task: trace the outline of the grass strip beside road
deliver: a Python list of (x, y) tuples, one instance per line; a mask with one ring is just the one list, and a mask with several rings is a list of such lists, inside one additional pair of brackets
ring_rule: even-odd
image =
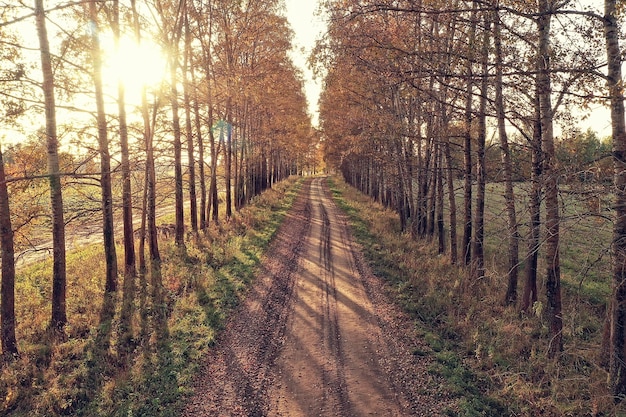
[[(255, 275), (255, 270), (296, 196), (302, 180), (294, 177), (279, 184), (255, 198), (251, 204), (235, 214), (231, 221), (213, 225), (198, 237), (188, 240), (184, 252), (170, 240), (162, 241), (162, 257), (163, 305), (152, 305), (150, 284), (144, 277), (137, 280), (137, 302), (133, 325), (136, 331), (135, 348), (126, 364), (121, 362), (117, 351), (116, 333), (113, 329), (110, 352), (103, 358), (93, 355), (102, 298), (103, 257), (100, 245), (91, 245), (68, 253), (68, 318), (67, 339), (58, 343), (49, 343), (45, 336), (49, 308), (51, 261), (37, 262), (18, 271), (17, 298), (18, 335), (22, 357), (15, 362), (1, 369), (0, 378), (0, 415), (20, 417), (39, 417), (55, 415), (98, 416), (177, 416), (182, 399), (189, 392), (203, 356), (213, 344), (230, 313), (244, 297)], [(154, 316), (157, 309), (166, 311), (167, 319), (163, 329), (156, 329)], [(96, 385), (89, 379), (97, 373), (99, 381)], [(122, 256), (123, 252), (120, 247), (117, 255)]]
[(503, 403), (489, 395), (490, 381), (465, 364), (459, 338), (450, 322), (449, 303), (454, 303), (454, 295), (446, 290), (446, 284), (437, 285), (438, 277), (446, 277), (454, 281), (459, 272), (448, 265), (443, 257), (437, 255), (434, 247), (430, 244), (417, 242), (401, 232), (397, 214), (383, 207), (337, 178), (330, 178), (329, 183), (335, 202), (348, 215), (354, 236), (361, 248), (373, 273), (387, 284), (389, 294), (415, 321), (418, 332), (430, 346), (433, 352), (415, 351), (414, 356), (433, 355), (433, 363), (429, 370), (432, 374), (440, 376), (446, 381), (446, 390), (460, 397), (458, 409), (441, 410), (448, 416), (484, 416), (503, 417), (509, 415), (509, 410)]

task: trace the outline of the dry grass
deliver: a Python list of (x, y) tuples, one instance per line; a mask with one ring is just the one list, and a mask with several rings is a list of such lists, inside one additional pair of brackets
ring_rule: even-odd
[[(137, 294), (133, 324), (135, 331), (133, 350), (125, 362), (119, 353), (118, 313), (110, 330), (99, 326), (104, 284), (103, 250), (97, 244), (73, 251), (67, 257), (68, 269), (67, 302), (69, 322), (64, 340), (53, 343), (48, 337), (46, 330), (50, 314), (51, 261), (42, 261), (20, 269), (17, 276), (16, 297), (17, 334), (21, 357), (0, 369), (0, 415), (38, 417), (62, 415), (89, 416), (176, 416), (181, 398), (188, 392), (202, 355), (210, 348), (230, 311), (245, 295), (248, 284), (252, 281), (256, 266), (292, 201), (298, 184), (296, 178), (291, 178), (269, 190), (228, 222), (222, 221), (197, 237), (189, 236), (184, 252), (169, 240), (161, 241), (163, 262), (160, 271), (163, 284), (162, 298), (154, 298), (149, 276), (137, 279)], [(109, 349), (104, 351), (99, 343), (103, 334), (108, 335)], [(124, 252), (118, 247), (118, 256)]]
[[(499, 185), (489, 185), (488, 190), (486, 243), (487, 276), (477, 282), (467, 283), (465, 271), (450, 264), (447, 256), (437, 255), (435, 246), (425, 241), (415, 241), (408, 235), (399, 233), (397, 216), (338, 180), (334, 180), (340, 202), (352, 218), (355, 231), (375, 272), (389, 283), (390, 292), (415, 318), (424, 335), (435, 351), (457, 353), (459, 360), (455, 362), (443, 355), (440, 363), (468, 369), (470, 373), (448, 371), (444, 374), (463, 396), (472, 396), (456, 415), (569, 416), (609, 416), (626, 415), (626, 406), (615, 404), (606, 387), (607, 373), (600, 365), (599, 355), (606, 303), (610, 290), (609, 258), (605, 251), (610, 243), (610, 219), (586, 214), (584, 204), (568, 193), (563, 193), (562, 264), (565, 351), (557, 361), (545, 358), (549, 342), (547, 324), (545, 320), (545, 287), (540, 275), (540, 300), (529, 314), (521, 314), (516, 307), (504, 307), (503, 302), (506, 286), (506, 237), (501, 232), (506, 229), (502, 194)], [(524, 201), (519, 202), (519, 221), (526, 221)], [(480, 395), (474, 396), (473, 388), (479, 388)], [(520, 256), (527, 249), (520, 245)]]

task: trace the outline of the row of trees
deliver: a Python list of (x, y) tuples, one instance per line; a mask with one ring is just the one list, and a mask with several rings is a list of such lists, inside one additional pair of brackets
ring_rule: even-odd
[[(301, 75), (289, 58), (291, 32), (278, 0), (140, 1), (111, 0), (63, 2), (36, 0), (31, 4), (21, 1), (0, 10), (0, 51), (3, 55), (0, 98), (3, 129), (32, 137), (27, 144), (10, 145), (8, 162), (0, 165), (0, 240), (2, 244), (1, 335), (3, 355), (7, 360), (18, 355), (14, 306), (15, 260), (14, 233), (25, 235), (47, 226), (52, 236), (53, 267), (50, 332), (60, 338), (68, 321), (66, 309), (66, 226), (94, 212), (86, 198), (94, 188), (100, 190), (98, 210), (102, 215), (102, 232), (106, 263), (102, 322), (110, 325), (120, 297), (120, 354), (133, 338), (132, 317), (135, 311), (136, 277), (147, 273), (156, 294), (161, 286), (159, 268), (161, 258), (157, 236), (157, 200), (174, 195), (175, 243), (184, 249), (186, 225), (195, 234), (220, 221), (220, 200), (224, 203), (226, 219), (275, 182), (315, 165), (315, 136), (310, 123)], [(151, 48), (163, 57), (164, 77), (153, 84), (141, 81), (159, 68), (136, 68), (137, 61), (116, 63), (125, 44), (137, 45), (137, 52)], [(123, 251), (123, 282), (119, 291), (116, 238), (121, 216)], [(49, 202), (26, 201), (24, 191), (34, 188), (49, 190)], [(41, 173), (41, 159), (29, 164), (27, 154), (45, 144), (47, 163)], [(22, 220), (17, 205), (33, 208), (34, 216)], [(141, 84), (137, 89), (124, 74), (146, 71), (131, 79)], [(50, 221), (39, 222), (41, 215)]]
[[(398, 212), (402, 228), (419, 237), (437, 237), (440, 253), (448, 252), (452, 263), (465, 266), (470, 284), (484, 275), (484, 218), (489, 144), (499, 147), (499, 166), (490, 165), (504, 185), (508, 228), (508, 285), (503, 294), (504, 303), (528, 310), (536, 300), (539, 252), (544, 253), (547, 309), (550, 330), (549, 357), (558, 356), (563, 348), (563, 332), (559, 248), (559, 181), (579, 177), (560, 169), (577, 163), (586, 171), (595, 163), (612, 157), (614, 205), (614, 235), (611, 252), (614, 265), (613, 292), (606, 336), (609, 349), (610, 386), (617, 398), (626, 393), (624, 362), (626, 219), (626, 172), (623, 165), (626, 146), (619, 37), (621, 15), (614, 0), (606, 0), (604, 11), (565, 0), (539, 0), (533, 3), (501, 0), (325, 1), (330, 18), (329, 34), (317, 47), (316, 62), (327, 71), (321, 103), (321, 124), (327, 161), (342, 171), (347, 181)], [(554, 127), (558, 124), (567, 135), (576, 118), (573, 110), (594, 102), (610, 103), (612, 126), (612, 149), (595, 148), (584, 164), (583, 149), (577, 149), (578, 163), (566, 141), (559, 146)], [(529, 180), (529, 219), (517, 219), (514, 180)], [(520, 256), (520, 222), (529, 224), (526, 253)], [(531, 166), (528, 179), (515, 174), (515, 161)], [(518, 280), (521, 262), (525, 264), (523, 293), (518, 297)], [(458, 210), (455, 184), (462, 180), (462, 210)], [(457, 237), (457, 223), (463, 236)]]

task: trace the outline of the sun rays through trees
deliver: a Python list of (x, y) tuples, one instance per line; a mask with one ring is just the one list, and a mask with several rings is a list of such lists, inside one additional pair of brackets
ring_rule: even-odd
[[(201, 242), (211, 242), (241, 224), (240, 213), (260, 194), (290, 176), (318, 170), (317, 136), (308, 113), (302, 76), (289, 57), (292, 33), (279, 0), (233, 1), (224, 0), (198, 1), (187, 0), (157, 1), (124, 0), (67, 2), (34, 0), (0, 8), (0, 49), (3, 59), (0, 68), (0, 142), (3, 153), (0, 190), (2, 253), (2, 348), (7, 364), (18, 357), (18, 346), (25, 346), (23, 361), (42, 360), (40, 372), (49, 373), (60, 351), (72, 344), (84, 346), (86, 373), (70, 377), (76, 385), (70, 401), (57, 398), (41, 408), (45, 414), (82, 410), (119, 370), (132, 368), (139, 352), (168, 345), (168, 323), (176, 297), (172, 297), (170, 238), (176, 242), (177, 256), (194, 260)], [(2, 379), (3, 412), (17, 407), (17, 389), (5, 372)], [(76, 256), (89, 256), (92, 247), (103, 248), (104, 265), (92, 264), (89, 274)], [(45, 265), (34, 283), (23, 278), (26, 270), (46, 258), (52, 253), (51, 271)], [(39, 323), (23, 316), (25, 310), (13, 308), (15, 302), (34, 307), (33, 316)], [(195, 295), (195, 282), (190, 276), (183, 292)], [(40, 297), (27, 300), (33, 285), (41, 290)], [(43, 331), (40, 310), (49, 316)], [(76, 297), (89, 297), (90, 308)], [(152, 337), (164, 344), (154, 347)], [(145, 366), (165, 366), (155, 361)], [(16, 263), (17, 283), (12, 267)]]

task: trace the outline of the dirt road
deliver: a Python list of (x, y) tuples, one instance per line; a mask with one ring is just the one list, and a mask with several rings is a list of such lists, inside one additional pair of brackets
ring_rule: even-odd
[(412, 354), (429, 350), (413, 334), (412, 322), (386, 299), (380, 282), (369, 273), (353, 243), (344, 218), (331, 199), (323, 178), (308, 180), (269, 250), (254, 287), (237, 313), (229, 322), (217, 345), (208, 358), (196, 388), (196, 393), (189, 402), (183, 416), (377, 416), (441, 415), (450, 402), (445, 394), (439, 391), (440, 384), (426, 371), (429, 361), (428, 356)]

